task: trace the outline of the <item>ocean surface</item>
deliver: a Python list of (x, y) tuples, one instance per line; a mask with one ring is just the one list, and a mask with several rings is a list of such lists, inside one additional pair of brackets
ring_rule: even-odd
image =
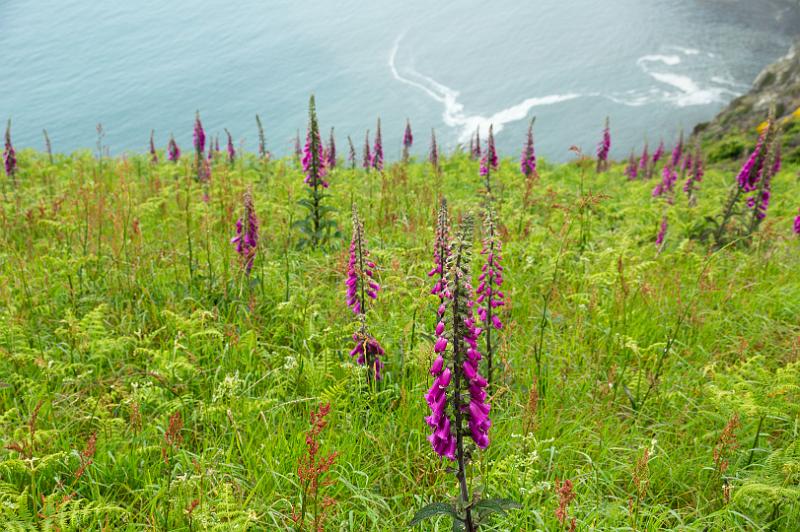
[(786, 53), (800, 25), (800, 16), (784, 2), (763, 0), (510, 0), (439, 2), (427, 0), (377, 0), (309, 1), (303, 0), (171, 1), (0, 0), (0, 119), (13, 118), (13, 136), (18, 147), (43, 148), (42, 128), (48, 129), (55, 151), (66, 152), (96, 146), (96, 124), (103, 123), (106, 144), (113, 154), (146, 150), (151, 128), (160, 147), (165, 147), (171, 132), (184, 148), (189, 148), (196, 109), (212, 136), (228, 128), (238, 144), (252, 150), (257, 145), (256, 112), (264, 122), (269, 150), (281, 156), (291, 152), (295, 132), (306, 127), (308, 94), (315, 93), (324, 137), (334, 125), (339, 153), (344, 153), (349, 134), (360, 151), (367, 128), (374, 132), (376, 118), (381, 117), (386, 157), (397, 158), (406, 117), (410, 119), (415, 133), (414, 154), (426, 153), (432, 127), (443, 145), (452, 149), (480, 126), (483, 136), (493, 122), (499, 147), (505, 155), (518, 155), (529, 119), (535, 115), (537, 152), (554, 161), (569, 159), (571, 144), (593, 152), (607, 114), (611, 119), (614, 157), (624, 157), (646, 139), (655, 144), (714, 116), (728, 101), (746, 90), (761, 68)]

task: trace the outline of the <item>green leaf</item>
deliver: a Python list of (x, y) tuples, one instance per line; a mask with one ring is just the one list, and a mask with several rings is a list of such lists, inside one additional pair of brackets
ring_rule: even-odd
[(439, 502), (437, 503), (432, 503), (419, 510), (409, 524), (409, 526), (414, 526), (422, 521), (438, 515), (447, 514), (453, 518), (455, 522), (460, 523), (460, 520), (454, 508), (450, 504)]
[(473, 509), (481, 513), (487, 514), (496, 513), (505, 514), (508, 509), (517, 509), (521, 508), (521, 505), (511, 499), (501, 498), (496, 498), (494, 499), (484, 499), (477, 502), (473, 507)]

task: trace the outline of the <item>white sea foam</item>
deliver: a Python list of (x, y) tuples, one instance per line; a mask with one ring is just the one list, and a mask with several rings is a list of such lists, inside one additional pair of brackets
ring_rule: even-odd
[(669, 49), (678, 51), (684, 54), (685, 55), (692, 56), (697, 55), (701, 53), (700, 50), (679, 46), (670, 46)]
[(660, 62), (666, 65), (673, 66), (677, 65), (681, 63), (681, 58), (676, 55), (662, 55), (655, 54), (651, 55), (646, 55), (641, 57), (637, 60), (637, 64), (641, 66), (647, 63), (656, 62)]
[(473, 115), (467, 114), (462, 103), (458, 102), (459, 92), (442, 84), (434, 79), (418, 72), (411, 67), (404, 69), (405, 76), (400, 73), (396, 65), (396, 58), (403, 35), (402, 33), (395, 41), (394, 45), (389, 55), (388, 65), (393, 76), (396, 80), (425, 92), (429, 97), (443, 104), (443, 120), (446, 125), (459, 129), (458, 142), (467, 143), (478, 127), (485, 131), (493, 124), (495, 133), (499, 133), (505, 124), (525, 119), (533, 107), (552, 105), (580, 97), (577, 93), (558, 94), (528, 98), (517, 104), (497, 112), (488, 117), (480, 115)]

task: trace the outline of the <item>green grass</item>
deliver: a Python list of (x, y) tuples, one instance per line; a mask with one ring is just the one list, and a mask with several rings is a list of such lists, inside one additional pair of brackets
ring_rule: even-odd
[[(477, 163), (460, 154), (445, 160), (440, 180), (426, 163), (392, 166), (383, 174), (337, 169), (330, 174), (329, 203), (345, 237), (322, 251), (299, 250), (291, 224), (304, 214), (296, 202), (306, 194), (300, 169), (290, 159), (263, 164), (247, 154), (231, 168), (221, 159), (215, 165), (207, 204), (187, 162), (151, 165), (145, 156), (97, 160), (87, 153), (55, 157), (23, 151), (17, 190), (8, 181), (0, 210), (0, 519), (2, 530), (163, 530), (283, 530), (299, 501), (297, 470), (312, 407), (330, 401), (329, 425), (322, 434), (322, 453), (339, 452), (324, 492), (337, 500), (326, 526), (332, 530), (402, 530), (421, 506), (457, 496), (457, 482), (429, 447), (424, 421), (437, 299), (428, 292), (438, 190), (447, 197), (454, 219), (480, 206)], [(514, 160), (504, 160), (494, 185), (505, 250), (506, 325), (500, 336), (499, 385), (492, 398), (491, 445), (470, 465), (471, 489), (489, 497), (511, 497), (523, 507), (497, 518), (484, 530), (557, 530), (555, 480), (572, 479), (577, 496), (568, 509), (579, 530), (794, 530), (800, 516), (800, 241), (791, 234), (791, 221), (800, 202), (797, 168), (786, 168), (775, 178), (769, 216), (752, 242), (718, 250), (686, 237), (704, 216), (717, 215), (735, 174), (728, 168), (709, 168), (696, 208), (689, 208), (678, 183), (674, 207), (650, 197), (654, 181), (627, 182), (619, 164), (606, 174), (582, 173), (578, 164), (542, 165), (530, 208), (522, 207), (523, 179)], [(355, 325), (343, 297), (352, 200), (359, 206), (382, 289), (368, 316), (371, 330), (386, 348), (384, 380), (372, 390), (348, 355)], [(246, 186), (251, 184), (262, 231), (251, 282), (243, 278), (231, 240)], [(714, 449), (733, 414), (740, 419), (724, 476), (715, 468)], [(177, 411), (183, 418), (182, 441), (166, 464), (161, 454), (169, 417)], [(648, 482), (638, 497), (632, 474), (646, 448)], [(96, 454), (79, 479), (80, 454), (96, 431)], [(665, 248), (659, 255), (654, 241), (664, 211), (670, 219)], [(449, 517), (421, 524), (419, 530), (450, 530)], [(533, 382), (539, 391), (536, 412), (526, 407)], [(32, 445), (30, 418), (40, 402)], [(732, 487), (730, 502), (723, 496), (723, 482)]]

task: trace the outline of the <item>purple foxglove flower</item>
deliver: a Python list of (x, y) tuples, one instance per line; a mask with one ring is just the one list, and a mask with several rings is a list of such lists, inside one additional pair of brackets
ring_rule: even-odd
[(9, 119), (5, 133), (5, 143), (3, 155), (4, 166), (6, 174), (13, 179), (15, 179), (17, 164), (16, 153), (11, 140), (11, 121)]
[(175, 163), (179, 161), (181, 153), (180, 149), (175, 141), (174, 137), (171, 136), (168, 145), (168, 160)]
[(492, 171), (498, 171), (499, 161), (497, 154), (493, 134), (493, 125), (490, 125), (486, 152), (481, 159), (480, 168), (480, 175), (486, 177)]
[(471, 155), (473, 159), (480, 160), (482, 156), (482, 151), (480, 133), (480, 129), (479, 125), (476, 129), (472, 153), (471, 151)]
[(356, 150), (350, 136), (348, 136), (349, 152), (348, 158), (350, 165), (351, 170), (356, 168), (356, 158), (357, 160)]
[(357, 316), (360, 324), (359, 330), (354, 334), (353, 338), (356, 342), (356, 347), (351, 351), (351, 355), (359, 354), (358, 364), (367, 366), (373, 373), (376, 380), (380, 380), (383, 364), (380, 359), (384, 351), (378, 342), (368, 333), (366, 325), (367, 296), (373, 299), (377, 299), (377, 292), (381, 289), (374, 277), (376, 266), (369, 256), (363, 224), (360, 220), (355, 205), (353, 205), (353, 235), (351, 241), (346, 283), (346, 303)]
[(299, 160), (302, 156), (302, 151), (299, 133), (299, 129), (298, 131), (297, 129), (294, 144), (294, 149), (295, 157)]
[(602, 139), (597, 148), (597, 173), (608, 170), (608, 158), (611, 145), (610, 126), (609, 119), (606, 117), (605, 126), (603, 130)]
[(800, 236), (800, 213), (794, 220), (793, 229), (796, 235)]
[(436, 276), (436, 282), (431, 293), (440, 297), (440, 306), (445, 296), (445, 271), (446, 263), (450, 255), (451, 245), (449, 232), (450, 228), (448, 209), (446, 200), (442, 198), (438, 215), (435, 236), (433, 258), (434, 256), (434, 266), (432, 270), (428, 272), (428, 276), (432, 277)]
[[(653, 189), (652, 196), (657, 197), (667, 194), (667, 193), (671, 194), (674, 190), (674, 185), (678, 178), (677, 174), (670, 164), (669, 164), (662, 169), (662, 181)], [(671, 204), (671, 197), (667, 197), (668, 200)]]
[(759, 138), (756, 146), (742, 167), (737, 177), (737, 182), (740, 188), (747, 192), (754, 191), (759, 180), (764, 159), (761, 151), (766, 151), (764, 148), (765, 134), (762, 134)]
[(236, 156), (236, 151), (233, 142), (231, 133), (225, 128), (225, 132), (227, 136), (227, 148), (228, 160), (230, 164), (234, 164)]
[(780, 172), (782, 164), (781, 151), (781, 143), (776, 141), (775, 146), (775, 152), (773, 164), (771, 170), (771, 174), (773, 177)]
[(520, 168), (523, 175), (529, 179), (537, 176), (537, 164), (534, 146), (533, 126), (534, 124), (535, 118), (531, 120), (528, 128), (526, 141), (521, 154), (520, 161)]
[(365, 136), (365, 140), (363, 154), (362, 164), (364, 169), (368, 171), (372, 166), (372, 157), (369, 139), (369, 130), (367, 130)]
[(379, 171), (383, 170), (384, 157), (382, 144), (382, 140), (380, 118), (378, 118), (377, 122), (377, 126), (372, 157), (372, 167)]
[(263, 159), (269, 159), (269, 153), (266, 148), (266, 141), (263, 126), (259, 115), (256, 113), (256, 120), (259, 138), (258, 150), (259, 156)]
[(413, 137), (409, 119), (407, 119), (406, 125), (403, 138), (403, 161), (408, 161), (410, 148), (412, 147), (413, 143)]
[(220, 152), (219, 138), (218, 134), (215, 138), (215, 147), (214, 149), (217, 154), (221, 153)]
[(312, 139), (310, 131), (307, 135), (301, 162), (305, 175), (304, 182), (313, 188), (319, 185), (327, 189), (329, 185), (324, 178), (327, 172), (324, 150), (322, 150), (322, 142), (318, 130)]
[(334, 134), (334, 128), (332, 127), (330, 131), (328, 147), (327, 146), (326, 155), (327, 155), (326, 164), (328, 168), (332, 169), (336, 167), (336, 150)]
[(663, 245), (668, 226), (668, 221), (666, 215), (662, 219), (659, 231), (657, 235), (655, 243), (659, 247)]
[(196, 114), (196, 118), (193, 133), (193, 144), (197, 155), (198, 161), (201, 157), (205, 149), (206, 137), (200, 118), (199, 111)]
[(699, 141), (696, 145), (694, 156), (690, 154), (687, 155), (686, 159), (689, 163), (689, 175), (684, 185), (683, 189), (686, 193), (688, 197), (690, 206), (694, 205), (696, 201), (695, 191), (699, 188), (699, 183), (703, 181), (704, 171), (702, 158)]
[(436, 141), (435, 130), (432, 129), (431, 142), (429, 153), (429, 160), (435, 171), (437, 174), (439, 171), (439, 156), (437, 143)]
[(374, 278), (376, 266), (369, 256), (363, 225), (358, 215), (355, 205), (353, 205), (353, 232), (350, 246), (346, 285), (346, 297), (347, 305), (357, 314), (366, 314), (366, 295), (375, 300), (380, 287)]
[(673, 150), (670, 165), (675, 168), (679, 167), (679, 163), (683, 154), (684, 142), (684, 134), (682, 130), (680, 133), (679, 140)]
[(479, 285), (476, 291), (477, 298), (475, 302), (478, 306), (478, 316), (482, 322), (485, 330), (487, 367), (486, 375), (488, 383), (492, 383), (492, 364), (493, 360), (492, 329), (501, 330), (503, 325), (495, 310), (505, 305), (504, 294), (500, 289), (503, 283), (503, 267), (501, 263), (502, 243), (496, 233), (494, 213), (490, 207), (486, 212), (483, 247), (481, 254), (486, 256), (486, 261), (481, 268), (481, 273), (478, 279)]
[(351, 336), (355, 342), (355, 347), (350, 351), (350, 356), (357, 356), (357, 363), (368, 367), (376, 380), (381, 380), (382, 376), (381, 371), (384, 365), (381, 359), (385, 352), (379, 342), (367, 332), (365, 327), (363, 327)]
[(639, 170), (645, 177), (648, 173), (649, 161), (648, 145), (649, 144), (645, 143), (639, 162)]
[(663, 141), (662, 140), (659, 144), (658, 148), (656, 150), (653, 155), (652, 161), (653, 165), (657, 164), (658, 162), (663, 156), (665, 150)]
[(413, 136), (409, 120), (407, 119), (406, 127), (404, 132), (403, 141), (403, 146), (406, 148), (411, 148), (413, 144)]
[(638, 165), (635, 157), (633, 151), (631, 151), (629, 158), (628, 164), (625, 170), (625, 174), (629, 180), (635, 180), (638, 175)]
[[(435, 381), (424, 397), (432, 413), (424, 419), (433, 431), (428, 439), (434, 451), (439, 455), (454, 461), (464, 459), (463, 436), (469, 436), (479, 448), (485, 448), (489, 445), (488, 431), (491, 426), (489, 418), (490, 406), (486, 403), (487, 395), (485, 389), (488, 382), (478, 373), (481, 355), (477, 348), (477, 342), (480, 329), (476, 326), (472, 309), (475, 305), (469, 279), (472, 222), (471, 217), (467, 216), (453, 248), (454, 259), (447, 264), (450, 268), (444, 306), (450, 311), (443, 315), (437, 330), (438, 336), (434, 350), (439, 354), (430, 369)], [(450, 403), (453, 409), (447, 409)]]
[(152, 164), (158, 164), (158, 155), (155, 147), (154, 136), (154, 130), (151, 130), (150, 140), (149, 145), (149, 151)]
[(254, 206), (252, 197), (252, 193), (249, 189), (243, 196), (244, 215), (236, 221), (236, 236), (231, 239), (231, 243), (236, 244), (236, 249), (246, 274), (249, 275), (253, 267), (259, 235), (259, 225)]

